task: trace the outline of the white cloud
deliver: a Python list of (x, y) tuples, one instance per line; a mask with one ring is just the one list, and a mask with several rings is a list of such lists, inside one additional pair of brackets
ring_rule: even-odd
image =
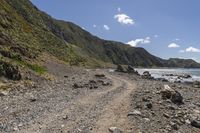
[(200, 49), (196, 48), (195, 48), (191, 46), (192, 47), (188, 47), (185, 51), (187, 52), (191, 52), (195, 53), (200, 52)]
[(93, 28), (96, 28), (97, 27), (94, 23), (93, 26)]
[(185, 50), (179, 50), (179, 53), (185, 53)]
[(106, 30), (110, 30), (110, 27), (107, 25), (103, 25), (104, 29)]
[(121, 12), (121, 8), (119, 6), (117, 9), (118, 12)]
[(117, 19), (118, 22), (122, 24), (131, 25), (132, 25), (136, 22), (134, 20), (127, 15), (125, 14), (118, 14), (114, 16), (114, 19)]
[(85, 30), (85, 27), (80, 27), (84, 30)]
[(175, 43), (172, 43), (168, 45), (168, 48), (179, 48), (181, 46)]
[(158, 38), (158, 35), (154, 35), (154, 38)]
[(126, 43), (127, 44), (133, 47), (135, 47), (140, 44), (146, 44), (151, 43), (150, 38), (151, 37), (147, 37), (143, 39), (141, 38), (142, 39), (138, 39), (132, 40)]
[(180, 39), (176, 38), (175, 41), (180, 41)]

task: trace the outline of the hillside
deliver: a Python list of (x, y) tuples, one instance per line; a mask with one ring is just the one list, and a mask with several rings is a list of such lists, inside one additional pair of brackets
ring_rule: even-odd
[(119, 42), (111, 41), (104, 40), (97, 37), (84, 30), (80, 27), (70, 22), (66, 22), (61, 20), (57, 20), (53, 18), (45, 13), (41, 11), (36, 7), (28, 0), (0, 0), (0, 52), (2, 56), (1, 61), (8, 61), (18, 65), (21, 65), (40, 72), (43, 67), (38, 63), (38, 59), (43, 58), (43, 54), (53, 56), (70, 64), (71, 65), (78, 65), (82, 66), (91, 67), (113, 66), (113, 64), (123, 64), (125, 65), (130, 64), (137, 67), (200, 67), (200, 64), (199, 64), (192, 60), (173, 59), (167, 60), (162, 59), (152, 55), (142, 48), (135, 48), (124, 44)]

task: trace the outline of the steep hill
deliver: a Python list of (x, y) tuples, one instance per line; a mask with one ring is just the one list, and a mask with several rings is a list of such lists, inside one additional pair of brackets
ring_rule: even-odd
[(56, 57), (61, 60), (63, 60), (73, 65), (81, 65), (90, 66), (94, 67), (109, 66), (113, 64), (130, 64), (134, 66), (143, 67), (200, 67), (200, 64), (192, 60), (173, 59), (167, 60), (162, 59), (152, 55), (142, 48), (135, 48), (124, 44), (119, 42), (111, 41), (104, 40), (97, 37), (84, 30), (80, 27), (70, 22), (66, 22), (61, 20), (57, 20), (53, 18), (45, 13), (41, 11), (36, 7), (28, 0), (0, 0), (0, 52), (3, 56), (3, 58), (8, 58), (15, 61), (19, 62), (23, 61), (23, 64), (29, 64), (31, 60), (37, 60), (43, 52)]

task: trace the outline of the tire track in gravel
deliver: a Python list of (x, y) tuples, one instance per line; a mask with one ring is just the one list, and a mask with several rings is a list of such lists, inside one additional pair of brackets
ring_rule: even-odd
[[(105, 75), (113, 81), (113, 86), (106, 90), (92, 92), (85, 96), (80, 97), (71, 101), (67, 107), (62, 110), (58, 112), (49, 114), (42, 119), (39, 124), (33, 124), (30, 128), (20, 132), (29, 133), (54, 133), (59, 132), (70, 133), (74, 132), (75, 133), (90, 133), (88, 132), (95, 133), (104, 133), (108, 132), (108, 127), (115, 126), (124, 129), (129, 129), (130, 127), (127, 116), (129, 108), (130, 102), (129, 104), (129, 99), (130, 93), (134, 90), (135, 86), (127, 81), (119, 78), (115, 76), (112, 76), (108, 73)], [(63, 116), (67, 116), (67, 118), (63, 120)]]
[(104, 133), (108, 132), (108, 128), (113, 127), (117, 127), (122, 129), (123, 131), (128, 132), (131, 127), (131, 126), (128, 119), (127, 115), (130, 110), (130, 95), (134, 90), (136, 88), (135, 84), (131, 83), (130, 82), (123, 79), (122, 79), (115, 77), (115, 80), (118, 81), (124, 82), (126, 85), (126, 89), (117, 97), (110, 102), (105, 108), (105, 109), (102, 114), (98, 121), (97, 121), (94, 132), (97, 133)]

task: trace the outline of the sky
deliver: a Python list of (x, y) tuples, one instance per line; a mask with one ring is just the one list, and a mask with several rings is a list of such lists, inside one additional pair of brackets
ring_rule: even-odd
[(46, 1), (42, 0), (31, 0), (33, 4), (37, 6), (40, 10), (44, 11), (53, 17), (57, 19), (68, 21), (72, 22), (80, 26), (84, 29), (97, 36), (101, 38), (109, 40), (113, 40), (122, 42), (126, 45), (130, 45), (133, 47), (142, 47), (149, 51), (152, 54), (160, 57), (165, 59), (172, 58), (190, 58), (200, 62), (200, 10), (199, 6), (200, 4), (200, 0), (57, 0), (59, 1), (53, 0)]

